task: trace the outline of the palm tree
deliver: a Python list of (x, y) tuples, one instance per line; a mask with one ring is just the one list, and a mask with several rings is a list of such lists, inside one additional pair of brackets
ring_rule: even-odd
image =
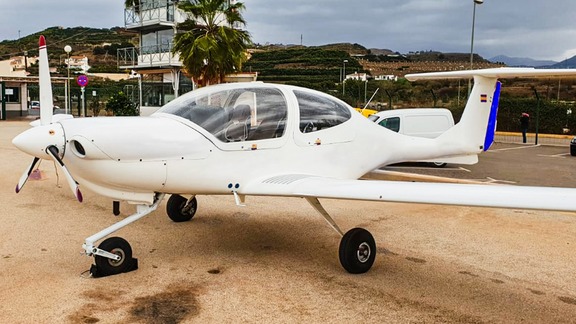
[(125, 8), (133, 8), (133, 9), (135, 13), (139, 13), (140, 11), (141, 0), (125, 0)]
[(125, 8), (128, 8), (133, 7), (135, 12), (137, 13), (139, 12), (140, 4), (140, 0), (125, 0)]
[(251, 42), (248, 31), (233, 28), (233, 26), (246, 25), (240, 12), (245, 9), (243, 3), (230, 4), (230, 0), (191, 0), (179, 2), (178, 8), (188, 14), (189, 18), (176, 26), (179, 32), (175, 35), (173, 53), (178, 53), (185, 69), (195, 82), (201, 86), (222, 82), (226, 74), (241, 71), (243, 62), (247, 59), (246, 50)]
[(126, 8), (135, 6), (139, 4), (139, 0), (125, 0), (125, 6)]

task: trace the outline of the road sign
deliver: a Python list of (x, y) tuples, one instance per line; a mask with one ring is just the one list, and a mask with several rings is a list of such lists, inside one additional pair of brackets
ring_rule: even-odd
[(77, 77), (77, 84), (82, 87), (85, 87), (88, 83), (88, 79), (86, 75), (81, 75)]

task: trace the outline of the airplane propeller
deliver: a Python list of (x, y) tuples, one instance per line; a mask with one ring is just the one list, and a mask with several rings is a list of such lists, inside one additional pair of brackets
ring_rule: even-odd
[(47, 91), (40, 91), (40, 120), (42, 125), (46, 125), (52, 123), (53, 109), (53, 96), (51, 86), (51, 81), (48, 60), (48, 54), (46, 48), (46, 42), (45, 38), (42, 34), (39, 39), (39, 61), (47, 64), (39, 64), (39, 88)]
[[(54, 145), (49, 145), (45, 150), (48, 155), (52, 158), (55, 163), (56, 167), (63, 173), (67, 181), (70, 188), (79, 202), (83, 202), (83, 196), (79, 188), (78, 183), (74, 179), (66, 167), (64, 163), (60, 157), (58, 148)], [(15, 190), (17, 194), (20, 192), (34, 170), (36, 166), (41, 159), (37, 157), (34, 157), (33, 161), (27, 169), (20, 178)]]
[(33, 161), (32, 162), (26, 172), (20, 178), (15, 190), (17, 194), (18, 193), (20, 192), (24, 185), (27, 181), (29, 177), (32, 173), (33, 172), (36, 165), (40, 160), (40, 158), (34, 157)]
[(46, 48), (46, 41), (44, 36), (40, 36), (39, 41), (39, 74), (40, 102), (40, 120), (30, 123), (33, 128), (15, 138), (13, 142), (17, 147), (35, 156), (32, 162), (28, 168), (20, 178), (16, 188), (16, 193), (20, 192), (41, 159), (36, 155), (43, 151), (52, 159), (59, 170), (64, 174), (69, 185), (75, 196), (79, 202), (83, 202), (83, 197), (77, 183), (73, 178), (60, 157), (58, 148), (56, 145), (60, 140), (60, 145), (64, 145), (65, 141), (62, 128), (49, 125), (64, 119), (73, 118), (71, 115), (53, 115), (53, 99), (48, 61), (48, 56)]
[(81, 192), (76, 181), (75, 181), (62, 160), (59, 156), (58, 148), (54, 145), (51, 145), (46, 148), (46, 152), (51, 156), (59, 170), (64, 174), (69, 185), (72, 191), (79, 202), (83, 202), (83, 197)]

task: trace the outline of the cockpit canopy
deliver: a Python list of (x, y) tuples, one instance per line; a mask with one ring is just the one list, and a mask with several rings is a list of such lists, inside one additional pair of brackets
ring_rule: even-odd
[(212, 134), (219, 140), (223, 142), (232, 142), (268, 139), (284, 136), (286, 129), (286, 121), (288, 116), (299, 111), (299, 130), (303, 133), (313, 132), (332, 127), (347, 121), (351, 116), (351, 109), (337, 99), (318, 92), (296, 87), (287, 87), (295, 96), (299, 106), (289, 109), (285, 94), (278, 85), (270, 85), (246, 83), (241, 86), (221, 85), (206, 87), (187, 94), (169, 103), (157, 112), (172, 114), (189, 120)]

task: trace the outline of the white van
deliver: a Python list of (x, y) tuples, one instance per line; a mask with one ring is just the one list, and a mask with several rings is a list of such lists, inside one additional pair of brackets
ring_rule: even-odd
[[(414, 108), (412, 109), (400, 109), (384, 111), (379, 112), (368, 117), (371, 120), (384, 127), (404, 135), (431, 138), (436, 138), (454, 125), (454, 120), (452, 114), (448, 109), (440, 108)], [(437, 167), (443, 167), (447, 164), (443, 162), (432, 162)]]
[(369, 119), (391, 130), (405, 135), (429, 138), (433, 138), (437, 137), (448, 129), (454, 126), (454, 120), (452, 114), (448, 109), (440, 108), (415, 108), (413, 109), (400, 109), (384, 111), (379, 112), (370, 116)]

